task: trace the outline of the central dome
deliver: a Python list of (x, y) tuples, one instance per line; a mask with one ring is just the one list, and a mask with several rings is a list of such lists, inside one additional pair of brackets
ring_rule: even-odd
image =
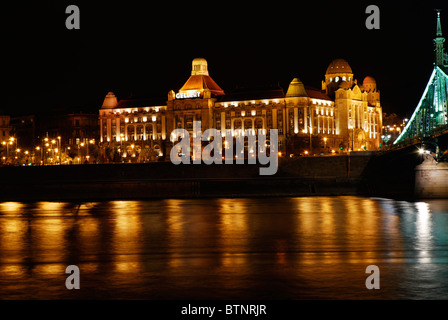
[(336, 59), (331, 62), (327, 69), (326, 74), (336, 74), (347, 73), (351, 74), (353, 73), (351, 68), (347, 61), (343, 59)]
[(179, 91), (179, 93), (188, 93), (192, 91), (200, 91), (202, 96), (204, 90), (208, 90), (215, 96), (224, 95), (224, 92), (209, 75), (207, 61), (203, 58), (195, 58), (192, 63), (192, 70), (191, 75), (187, 81)]

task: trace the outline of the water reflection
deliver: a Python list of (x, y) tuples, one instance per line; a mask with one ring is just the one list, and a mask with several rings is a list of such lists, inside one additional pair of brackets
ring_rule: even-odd
[[(92, 203), (60, 203), (50, 202), (20, 203), (14, 202), (0, 203), (0, 276), (1, 298), (27, 299), (38, 292), (40, 298), (202, 298), (206, 299), (265, 298), (291, 299), (310, 298), (340, 299), (381, 298), (448, 298), (448, 201), (411, 202), (357, 197), (300, 197), (295, 198), (245, 199), (169, 199), (157, 201), (116, 201)], [(65, 267), (70, 264), (76, 264), (81, 268), (83, 290), (70, 295), (65, 288)], [(376, 292), (365, 290), (365, 267), (371, 264), (379, 265), (381, 272), (382, 289)]]

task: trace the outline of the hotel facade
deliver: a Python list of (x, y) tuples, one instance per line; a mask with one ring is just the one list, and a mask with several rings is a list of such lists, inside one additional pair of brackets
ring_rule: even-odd
[(187, 130), (192, 138), (193, 128), (193, 121), (201, 121), (201, 131), (211, 128), (218, 129), (223, 136), (226, 129), (231, 130), (233, 136), (244, 135), (247, 128), (257, 135), (260, 129), (269, 136), (270, 129), (278, 129), (279, 151), (287, 155), (296, 154), (325, 154), (351, 151), (378, 150), (382, 127), (382, 110), (380, 102), (380, 94), (374, 78), (367, 77), (359, 85), (347, 61), (340, 59), (332, 61), (328, 67), (323, 80), (321, 90), (304, 85), (297, 77), (292, 80), (286, 92), (280, 87), (253, 88), (225, 91), (209, 76), (207, 60), (197, 57), (192, 63), (192, 72), (185, 84), (177, 91), (170, 90), (167, 99), (150, 99), (133, 97), (119, 101), (112, 91), (107, 94), (99, 111), (100, 133), (100, 145), (116, 148), (122, 157), (139, 157), (139, 161), (148, 161), (169, 153), (173, 144), (172, 130), (179, 128)]

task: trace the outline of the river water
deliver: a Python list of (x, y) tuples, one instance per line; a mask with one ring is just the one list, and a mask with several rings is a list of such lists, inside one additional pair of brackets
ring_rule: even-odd
[[(295, 299), (448, 299), (448, 199), (414, 202), (346, 196), (342, 197), (312, 197), (225, 199), (171, 199), (148, 201), (118, 201), (79, 203), (47, 202), (25, 203), (14, 202), (0, 203), (0, 299)], [(68, 290), (64, 284), (68, 276), (65, 272), (67, 265), (77, 265), (80, 271), (80, 289)], [(380, 289), (367, 290), (366, 285), (366, 269), (370, 264), (378, 267)]]

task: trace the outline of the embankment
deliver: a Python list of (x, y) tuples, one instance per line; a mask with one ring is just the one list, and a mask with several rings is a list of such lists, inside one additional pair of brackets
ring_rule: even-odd
[[(279, 168), (274, 176), (259, 176), (260, 165), (226, 165), (222, 164), (204, 165), (174, 165), (170, 162), (141, 164), (115, 164), (26, 167), (0, 167), (0, 201), (85, 201), (119, 199), (182, 198), (197, 197), (246, 197), (328, 195), (352, 195), (361, 194), (373, 196), (381, 194), (382, 182), (378, 184), (378, 163), (378, 155), (364, 152), (357, 154), (338, 156), (304, 157), (293, 159), (280, 158)], [(408, 192), (403, 189), (399, 193)]]

